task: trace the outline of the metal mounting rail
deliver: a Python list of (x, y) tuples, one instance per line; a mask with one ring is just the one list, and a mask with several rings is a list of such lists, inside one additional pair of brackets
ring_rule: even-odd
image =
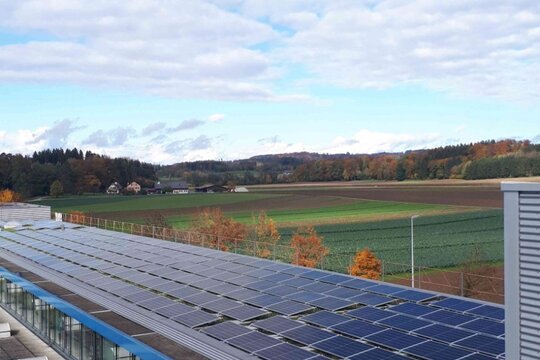
[(35, 263), (16, 254), (0, 249), (0, 257), (39, 275), (44, 278), (98, 304), (123, 316), (200, 354), (214, 360), (252, 360), (256, 358), (219, 341), (213, 339), (192, 329), (183, 326), (171, 320), (165, 319), (158, 319), (154, 313), (136, 306), (122, 299), (115, 299), (105, 292), (76, 281), (43, 266)]

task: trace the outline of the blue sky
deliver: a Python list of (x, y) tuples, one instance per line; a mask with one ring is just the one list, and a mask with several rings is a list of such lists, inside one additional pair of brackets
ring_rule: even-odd
[(529, 1), (476, 2), (473, 6), (469, 2), (403, 1), (293, 0), (282, 2), (227, 0), (180, 2), (169, 1), (97, 2), (53, 1), (0, 2), (0, 144), (2, 151), (27, 153), (49, 147), (77, 147), (115, 156), (127, 156), (157, 163), (204, 159), (235, 159), (261, 154), (300, 151), (368, 153), (414, 149), (481, 140), (507, 138), (540, 140), (540, 5)]

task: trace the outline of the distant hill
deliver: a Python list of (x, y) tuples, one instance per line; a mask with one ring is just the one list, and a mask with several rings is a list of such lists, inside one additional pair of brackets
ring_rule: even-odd
[(480, 179), (506, 177), (533, 176), (540, 175), (540, 145), (531, 144), (530, 141), (503, 140), (497, 141), (492, 140), (475, 143), (446, 146), (431, 149), (413, 150), (402, 153), (354, 154), (324, 154), (305, 152), (300, 152), (269, 155), (258, 155), (248, 159), (229, 161), (205, 161), (185, 162), (158, 168), (157, 175), (161, 178), (180, 178), (196, 185), (210, 182), (221, 184), (231, 183), (248, 185), (253, 184), (321, 181), (378, 180), (435, 179), (457, 178), (466, 179)]

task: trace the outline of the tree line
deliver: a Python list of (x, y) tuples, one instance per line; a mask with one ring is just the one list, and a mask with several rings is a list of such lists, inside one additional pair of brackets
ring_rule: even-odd
[(156, 167), (151, 164), (125, 158), (113, 158), (88, 151), (84, 153), (78, 149), (51, 149), (35, 152), (32, 156), (4, 153), (0, 154), (0, 188), (13, 190), (27, 197), (46, 195), (50, 193), (52, 183), (60, 184), (63, 193), (75, 194), (103, 192), (112, 182), (116, 181), (124, 185), (129, 181), (137, 181), (143, 186), (151, 186), (156, 179)]

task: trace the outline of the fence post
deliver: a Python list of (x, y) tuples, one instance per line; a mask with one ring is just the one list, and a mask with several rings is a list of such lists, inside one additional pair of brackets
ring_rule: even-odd
[(153, 224), (152, 229), (152, 238), (155, 238), (155, 227)]
[(381, 260), (381, 267), (382, 281), (385, 281), (385, 260)]
[(460, 295), (463, 296), (464, 296), (464, 274), (462, 271), (460, 274)]
[(276, 259), (276, 244), (273, 244), (273, 261), (277, 260)]

